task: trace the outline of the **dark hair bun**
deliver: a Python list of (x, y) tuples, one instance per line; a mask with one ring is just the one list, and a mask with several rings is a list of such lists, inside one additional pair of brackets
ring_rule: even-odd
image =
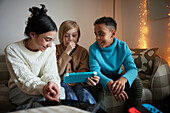
[(29, 10), (32, 14), (31, 13), (31, 17), (35, 17), (43, 15), (48, 15), (46, 14), (47, 10), (44, 4), (39, 4), (43, 7), (41, 9), (37, 7), (35, 7), (29, 8)]

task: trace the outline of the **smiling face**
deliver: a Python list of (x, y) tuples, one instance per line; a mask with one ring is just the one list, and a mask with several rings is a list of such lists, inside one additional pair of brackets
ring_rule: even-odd
[(77, 41), (79, 37), (78, 33), (78, 29), (77, 28), (73, 28), (69, 30), (64, 34), (64, 45), (66, 46), (71, 42), (73, 42), (77, 44)]
[(29, 49), (33, 51), (39, 51), (39, 50), (43, 52), (44, 51), (49, 47), (53, 46), (52, 45), (53, 40), (56, 38), (57, 32), (55, 31), (51, 31), (41, 34), (38, 35), (33, 32), (30, 33), (31, 39), (31, 43), (30, 41), (31, 45), (29, 44), (31, 46), (26, 47)]
[(107, 26), (104, 24), (96, 24), (94, 27), (94, 31), (96, 36), (96, 40), (101, 48), (108, 47), (113, 43), (115, 34), (115, 30), (111, 30), (111, 27), (109, 30), (109, 26)]

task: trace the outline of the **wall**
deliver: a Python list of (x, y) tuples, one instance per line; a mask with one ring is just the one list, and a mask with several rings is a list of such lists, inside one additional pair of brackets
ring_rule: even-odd
[[(1, 36), (0, 41), (0, 54), (4, 54), (4, 48), (5, 48), (7, 44), (24, 39), (24, 34), (25, 23), (27, 19), (30, 14), (28, 10), (31, 6), (36, 6), (40, 7), (41, 3), (45, 4), (48, 10), (47, 14), (55, 21), (59, 29), (59, 25), (64, 21), (70, 19), (75, 21), (79, 24), (81, 32), (81, 35), (79, 43), (81, 45), (88, 49), (91, 44), (95, 41), (95, 37), (93, 29), (93, 24), (96, 19), (102, 16), (109, 16), (113, 17), (113, 0), (102, 0), (0, 0), (0, 32)], [(55, 39), (55, 43), (58, 43), (58, 35), (56, 41)]]
[[(118, 10), (115, 10), (115, 19), (121, 21), (118, 23), (121, 23), (120, 26), (119, 36), (123, 36), (119, 39), (121, 39), (124, 41), (126, 41), (130, 48), (139, 48), (139, 41), (138, 41), (141, 35), (140, 34), (140, 28), (139, 30), (141, 18), (139, 16), (140, 11), (139, 6), (144, 0), (115, 0), (115, 8)], [(168, 24), (170, 22), (170, 18), (163, 18), (158, 20), (146, 21), (146, 23), (148, 28), (148, 32), (146, 36), (147, 47), (150, 48), (155, 47), (159, 47), (158, 54), (164, 58), (170, 63), (170, 36)]]

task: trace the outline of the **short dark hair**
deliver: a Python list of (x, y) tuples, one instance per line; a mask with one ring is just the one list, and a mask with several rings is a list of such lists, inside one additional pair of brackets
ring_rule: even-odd
[(117, 23), (116, 22), (113, 18), (109, 17), (104, 17), (106, 16), (102, 17), (98, 19), (94, 22), (94, 25), (99, 24), (105, 24), (107, 26), (113, 26), (115, 29), (116, 31), (117, 27)]
[(46, 14), (47, 10), (45, 7), (45, 5), (41, 4), (39, 4), (43, 7), (41, 9), (37, 7), (35, 7), (29, 8), (29, 10), (31, 13), (30, 17), (28, 19), (27, 24), (25, 28), (25, 35), (29, 37), (30, 37), (29, 33), (32, 32), (36, 32), (34, 33), (39, 34), (45, 33), (47, 32), (56, 30), (57, 32), (57, 27), (54, 21)]

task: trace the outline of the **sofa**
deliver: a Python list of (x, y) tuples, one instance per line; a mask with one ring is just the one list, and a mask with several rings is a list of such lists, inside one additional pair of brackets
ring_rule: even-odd
[(4, 55), (0, 55), (0, 113), (4, 113), (14, 111), (12, 112), (17, 113), (38, 113), (36, 112), (41, 113), (65, 113), (63, 112), (68, 113), (89, 113), (89, 112), (78, 108), (64, 105), (52, 106), (46, 107), (34, 108), (25, 110), (13, 111), (14, 110), (16, 106), (9, 101), (8, 94), (8, 89), (7, 84), (10, 77), (6, 64), (5, 60), (5, 56)]
[[(132, 56), (138, 69), (138, 75), (140, 79), (141, 79), (143, 84), (142, 103), (149, 103), (161, 109), (161, 105), (163, 107), (167, 105), (167, 99), (170, 94), (170, 68), (168, 64), (164, 59), (157, 55), (158, 48), (153, 48), (149, 49), (131, 49), (132, 52)], [(15, 107), (16, 106), (9, 102), (8, 95), (8, 89), (7, 84), (10, 76), (5, 62), (5, 57), (4, 55), (0, 55), (0, 113), (3, 113), (11, 110), (15, 108)], [(103, 109), (109, 113), (115, 112), (118, 113), (124, 112), (123, 107), (124, 103), (117, 102), (111, 93), (107, 91), (102, 87), (101, 86), (98, 90), (94, 87), (95, 91), (96, 90), (94, 94), (92, 95), (98, 94), (98, 96), (94, 98), (100, 98), (102, 99), (101, 104), (102, 107), (103, 105)], [(39, 108), (40, 109), (44, 110), (42, 109), (44, 108)], [(49, 109), (52, 107), (48, 107)], [(51, 108), (55, 109), (54, 107)], [(35, 110), (34, 110), (32, 111), (37, 111)], [(123, 66), (122, 69), (123, 71)]]

